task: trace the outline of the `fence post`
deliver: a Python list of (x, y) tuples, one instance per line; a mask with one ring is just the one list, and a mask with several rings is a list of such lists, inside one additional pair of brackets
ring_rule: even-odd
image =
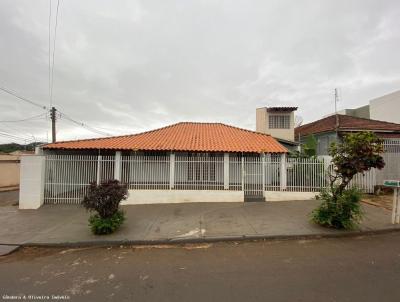
[(245, 176), (244, 172), (245, 174), (244, 163), (244, 157), (242, 154), (241, 161), (241, 177), (242, 187), (242, 191), (244, 191), (244, 186)]
[(287, 160), (286, 153), (283, 153), (281, 156), (280, 169), (280, 190), (283, 191), (287, 189)]
[(229, 188), (229, 153), (224, 153), (224, 190), (228, 190)]
[(121, 179), (121, 151), (116, 151), (115, 154), (114, 171), (114, 179), (120, 181)]
[(175, 153), (171, 152), (170, 155), (170, 171), (169, 188), (170, 190), (174, 188), (175, 170)]
[(45, 171), (45, 156), (33, 155), (27, 155), (25, 156), (21, 156), (20, 167), (20, 186), (19, 205), (19, 209), (38, 209), (44, 202)]
[(97, 175), (96, 182), (98, 186), (100, 183), (101, 170), (101, 166), (102, 156), (100, 155), (98, 155), (97, 164)]
[(262, 187), (263, 195), (266, 190), (265, 173), (265, 153), (261, 153), (261, 157), (262, 163), (261, 167), (262, 169)]

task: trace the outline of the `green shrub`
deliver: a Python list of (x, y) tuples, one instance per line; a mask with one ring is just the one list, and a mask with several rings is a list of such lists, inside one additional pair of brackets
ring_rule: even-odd
[(98, 185), (93, 182), (90, 186), (87, 194), (82, 201), (83, 206), (88, 210), (98, 212), (95, 214), (90, 216), (89, 220), (89, 224), (91, 227), (93, 233), (98, 235), (105, 234), (109, 234), (115, 231), (122, 224), (125, 219), (124, 214), (119, 208), (120, 201), (127, 199), (127, 186), (120, 184), (118, 180), (108, 180)]
[(121, 210), (119, 210), (110, 217), (108, 218), (102, 218), (97, 214), (91, 215), (89, 219), (89, 224), (93, 233), (97, 235), (101, 235), (110, 234), (117, 230), (122, 224), (123, 223), (125, 219), (124, 212)]
[(362, 218), (362, 212), (360, 204), (361, 197), (361, 193), (357, 188), (345, 189), (344, 191), (335, 199), (330, 189), (323, 190), (316, 198), (322, 201), (319, 207), (312, 212), (312, 221), (323, 226), (339, 229), (352, 229), (356, 227)]

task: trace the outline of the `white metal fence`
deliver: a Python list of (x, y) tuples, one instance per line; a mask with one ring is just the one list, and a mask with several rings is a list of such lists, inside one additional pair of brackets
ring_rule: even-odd
[(324, 162), (317, 159), (296, 159), (266, 156), (231, 156), (226, 158), (221, 155), (212, 156), (202, 154), (191, 156), (184, 156), (176, 154), (165, 156), (149, 156), (137, 155), (116, 157), (110, 156), (46, 155), (45, 180), (45, 203), (79, 203), (86, 193), (90, 183), (95, 182), (99, 183), (109, 179), (118, 179), (131, 190), (243, 190), (247, 196), (262, 196), (262, 192), (267, 190), (272, 191), (286, 190), (291, 191), (319, 191), (321, 187), (325, 186), (324, 169)]

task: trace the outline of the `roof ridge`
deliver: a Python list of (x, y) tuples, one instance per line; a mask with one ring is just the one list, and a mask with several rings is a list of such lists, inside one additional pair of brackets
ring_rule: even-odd
[(252, 133), (259, 134), (267, 136), (271, 135), (251, 130), (230, 125), (220, 122), (200, 122), (182, 121), (184, 122), (179, 122), (154, 129), (141, 132), (137, 133), (129, 134), (114, 136), (107, 137), (93, 138), (84, 139), (72, 140), (59, 141), (54, 143), (49, 143), (45, 145), (52, 144), (60, 144), (64, 143), (75, 142), (98, 141), (110, 139), (129, 137), (131, 137), (150, 133), (158, 131), (176, 126), (182, 124), (190, 124), (211, 125), (221, 125), (235, 129)]
[(379, 120), (367, 118), (353, 116), (342, 114), (337, 114), (340, 116), (346, 117), (353, 118), (361, 120), (371, 121), (383, 123), (388, 124), (400, 126), (400, 124), (398, 123), (391, 122)]

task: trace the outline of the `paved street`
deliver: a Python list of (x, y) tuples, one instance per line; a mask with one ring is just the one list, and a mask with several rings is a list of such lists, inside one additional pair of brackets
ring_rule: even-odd
[(400, 301), (400, 293), (398, 289), (400, 277), (400, 233), (393, 233), (368, 237), (327, 239), (307, 241), (285, 241), (209, 244), (180, 246), (95, 248), (77, 249), (58, 249), (26, 248), (0, 259), (0, 273), (1, 295), (68, 295), (72, 301), (272, 301)]

